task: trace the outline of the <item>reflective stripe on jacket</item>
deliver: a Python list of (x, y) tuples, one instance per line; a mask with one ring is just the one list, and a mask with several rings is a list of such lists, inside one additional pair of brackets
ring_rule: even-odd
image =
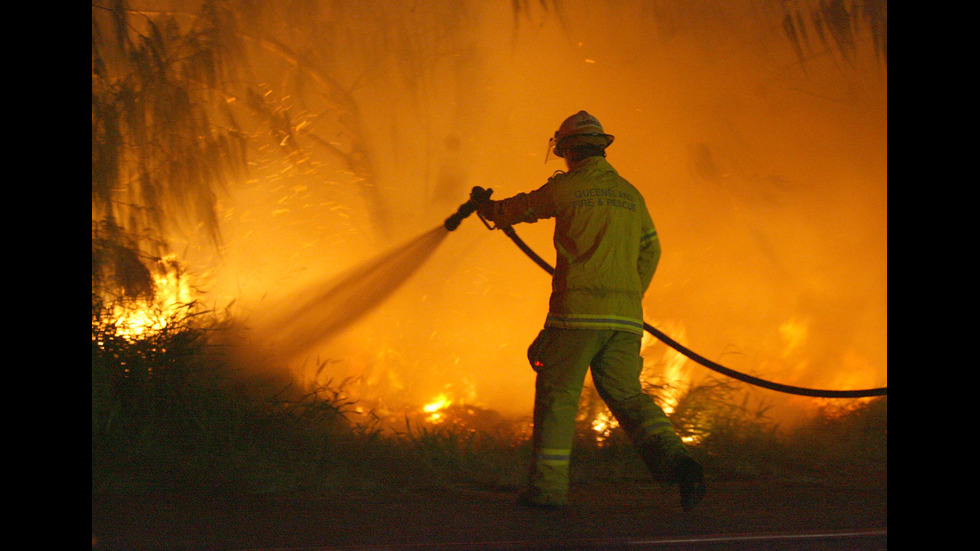
[(661, 254), (659, 239), (642, 195), (612, 167), (604, 157), (594, 155), (570, 171), (557, 173), (537, 190), (490, 203), (480, 213), (500, 227), (522, 222), (533, 223), (540, 219), (555, 218), (554, 243), (557, 255), (546, 327), (593, 329), (613, 329), (643, 334), (642, 298), (652, 278)]

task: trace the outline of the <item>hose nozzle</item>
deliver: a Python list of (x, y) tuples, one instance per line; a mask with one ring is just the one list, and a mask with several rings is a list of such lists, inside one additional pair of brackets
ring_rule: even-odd
[(476, 211), (478, 204), (488, 200), (492, 193), (493, 189), (485, 189), (478, 186), (474, 186), (471, 192), (469, 201), (462, 204), (455, 213), (446, 219), (444, 223), (445, 228), (449, 231), (454, 231), (460, 224), (463, 219), (469, 216)]

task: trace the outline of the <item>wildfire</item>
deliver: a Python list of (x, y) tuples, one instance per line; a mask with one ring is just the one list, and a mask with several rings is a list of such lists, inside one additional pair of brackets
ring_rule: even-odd
[[(660, 341), (648, 333), (644, 333), (641, 347), (645, 354), (645, 369), (653, 368), (661, 372), (660, 378), (668, 383), (669, 387), (664, 389), (660, 394), (662, 408), (666, 414), (671, 415), (674, 411), (680, 398), (681, 389), (690, 383), (690, 371), (688, 367), (688, 358), (681, 353), (669, 347), (664, 347), (664, 352), (659, 360), (647, 359), (648, 354), (652, 356), (654, 345)], [(680, 322), (665, 324), (667, 329), (678, 342), (686, 343), (686, 327)]]
[(108, 319), (114, 330), (115, 335), (132, 342), (144, 339), (165, 329), (176, 319), (180, 319), (182, 312), (192, 300), (192, 291), (187, 278), (182, 276), (176, 266), (175, 255), (169, 255), (163, 259), (163, 265), (170, 267), (165, 273), (153, 275), (156, 290), (156, 294), (152, 299), (131, 303), (116, 303), (112, 305)]
[(430, 414), (427, 418), (427, 421), (433, 423), (440, 423), (444, 418), (443, 413), (440, 413), (453, 402), (444, 394), (440, 394), (430, 403), (423, 407), (423, 411)]
[(809, 336), (809, 329), (806, 322), (798, 319), (791, 319), (780, 325), (778, 329), (785, 346), (781, 356), (785, 359), (803, 346), (806, 342)]
[(596, 435), (596, 440), (601, 443), (610, 436), (611, 432), (620, 425), (616, 419), (606, 412), (599, 412), (591, 422), (591, 426)]

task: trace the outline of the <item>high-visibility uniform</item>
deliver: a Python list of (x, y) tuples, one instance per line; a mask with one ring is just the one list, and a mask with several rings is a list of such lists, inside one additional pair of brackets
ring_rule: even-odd
[(569, 466), (575, 418), (586, 371), (591, 367), (595, 387), (632, 441), (655, 479), (671, 483), (671, 466), (687, 452), (662, 409), (642, 390), (639, 379), (642, 364), (640, 346), (643, 329), (642, 298), (653, 276), (661, 254), (658, 236), (642, 195), (601, 156), (588, 157), (568, 172), (558, 172), (537, 190), (498, 201), (489, 201), (481, 206), (479, 213), (499, 227), (548, 218), (555, 218), (554, 243), (557, 254), (548, 313), (544, 327), (527, 352), (536, 375), (533, 438), (534, 456), (526, 498), (539, 505), (563, 505), (567, 503)]

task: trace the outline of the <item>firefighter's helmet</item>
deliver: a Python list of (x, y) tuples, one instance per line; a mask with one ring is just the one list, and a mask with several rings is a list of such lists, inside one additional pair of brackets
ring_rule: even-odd
[(559, 157), (565, 157), (573, 147), (586, 145), (603, 150), (613, 142), (615, 136), (605, 133), (599, 121), (592, 115), (583, 110), (565, 119), (549, 142), (549, 150)]

